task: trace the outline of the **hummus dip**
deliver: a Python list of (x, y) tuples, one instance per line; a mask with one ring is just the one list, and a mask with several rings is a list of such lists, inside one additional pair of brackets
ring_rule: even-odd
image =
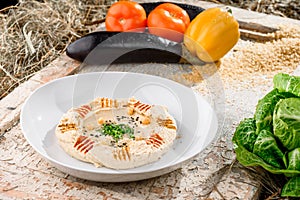
[(165, 153), (170, 149), (176, 137), (176, 123), (174, 119), (168, 112), (166, 107), (159, 105), (151, 105), (143, 103), (135, 98), (123, 99), (96, 98), (89, 103), (76, 108), (72, 108), (64, 114), (56, 128), (55, 133), (61, 147), (71, 156), (82, 161), (92, 163), (98, 167), (104, 167), (116, 169), (128, 169), (144, 165), (158, 160)]

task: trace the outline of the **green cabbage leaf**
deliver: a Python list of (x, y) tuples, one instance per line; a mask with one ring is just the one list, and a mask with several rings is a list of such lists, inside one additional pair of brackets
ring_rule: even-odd
[(259, 134), (254, 144), (253, 153), (257, 155), (261, 158), (267, 163), (275, 167), (279, 168), (283, 168), (285, 167), (284, 162), (284, 154), (280, 148), (279, 147), (274, 136), (270, 131), (266, 130), (262, 130)]
[(254, 144), (256, 140), (257, 136), (256, 131), (255, 120), (252, 118), (245, 118), (244, 120), (240, 122), (240, 124), (237, 128), (235, 132), (233, 137), (233, 141), (238, 144), (239, 144), (251, 152), (253, 151)]
[(272, 129), (273, 113), (275, 106), (279, 100), (294, 96), (292, 94), (284, 92), (279, 92), (278, 89), (274, 89), (271, 91), (261, 99), (258, 102), (254, 116), (255, 121), (256, 121), (257, 132), (258, 134), (261, 130), (266, 129), (271, 131)]
[(283, 168), (279, 168), (275, 167), (274, 166), (269, 164), (263, 159), (257, 155), (249, 151), (244, 147), (235, 143), (234, 145), (234, 149), (236, 153), (236, 157), (239, 162), (243, 165), (248, 167), (253, 166), (260, 166), (264, 168), (266, 170), (274, 174), (284, 174), (288, 177), (300, 176), (300, 171)]
[(296, 177), (291, 178), (284, 186), (281, 192), (281, 196), (284, 197), (300, 197), (300, 176), (296, 176)]
[(297, 148), (293, 150), (288, 153), (288, 168), (286, 169), (292, 170), (296, 170), (300, 171), (300, 148)]
[[(267, 137), (265, 141), (262, 142), (264, 135), (268, 135), (268, 131), (262, 131), (262, 134), (257, 136), (253, 127), (255, 127), (255, 121), (251, 118), (246, 118), (239, 124), (232, 140), (234, 145), (234, 148), (236, 155), (238, 161), (245, 166), (260, 166), (272, 173), (277, 174), (286, 174), (290, 176), (300, 175), (300, 171), (287, 169), (285, 167), (277, 167), (271, 164), (269, 164), (270, 160), (280, 160), (280, 163), (289, 162), (285, 160), (284, 155), (279, 152), (275, 153), (271, 151), (274, 145), (260, 145), (260, 143), (266, 144), (270, 143)], [(254, 148), (257, 152), (260, 148), (262, 152), (263, 151), (269, 151), (272, 155), (272, 159), (268, 158), (267, 157), (267, 161), (262, 157), (254, 153), (253, 154)], [(253, 151), (249, 150), (249, 146), (252, 146)], [(273, 144), (275, 141), (271, 139)], [(264, 157), (268, 155), (266, 152)], [(279, 164), (279, 166), (285, 165), (283, 164)], [(255, 134), (256, 136), (253, 140)], [(242, 130), (247, 131), (243, 132)]]
[(284, 147), (290, 150), (300, 147), (300, 98), (286, 98), (288, 99), (283, 99), (278, 102), (274, 110), (273, 119), (273, 123), (274, 135), (277, 137)]
[(282, 189), (281, 196), (286, 197), (300, 197), (300, 77), (295, 76), (291, 76), (287, 74), (280, 73), (275, 75), (273, 80), (274, 88), (267, 94), (263, 98), (259, 100), (253, 118), (246, 118), (241, 120), (234, 133), (232, 140), (237, 159), (243, 166), (260, 166), (274, 174), (284, 174), (289, 179)]
[(273, 78), (274, 89), (275, 88), (276, 88), (280, 91), (284, 92), (288, 92), (297, 96), (300, 97), (300, 77), (298, 76), (291, 76), (287, 74), (281, 73), (277, 73)]

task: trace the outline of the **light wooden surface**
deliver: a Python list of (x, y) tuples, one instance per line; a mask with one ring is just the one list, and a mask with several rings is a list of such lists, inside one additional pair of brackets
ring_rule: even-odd
[[(258, 85), (254, 88), (249, 86), (250, 80), (242, 82), (237, 81), (223, 86), (224, 114), (218, 140), (183, 168), (157, 178), (135, 182), (125, 183), (102, 183), (82, 180), (61, 172), (53, 167), (32, 149), (23, 136), (20, 128), (19, 117), (22, 104), (32, 91), (51, 80), (71, 74), (78, 70), (80, 63), (72, 60), (65, 55), (63, 55), (29, 80), (17, 88), (0, 102), (0, 134), (2, 134), (0, 142), (0, 199), (127, 199), (133, 200), (142, 199), (253, 199), (257, 198), (261, 187), (258, 181), (249, 176), (246, 171), (242, 169), (235, 162), (235, 156), (232, 149), (231, 138), (233, 132), (240, 119), (253, 112), (256, 102), (271, 85)], [(279, 24), (300, 24), (298, 21), (233, 8), (234, 15), (240, 20), (274, 26), (275, 27)], [(185, 1), (188, 3), (195, 4), (206, 8), (220, 5), (199, 1)], [(212, 103), (216, 102), (216, 96), (210, 96), (203, 92)], [(205, 82), (199, 82), (195, 90), (204, 87)]]

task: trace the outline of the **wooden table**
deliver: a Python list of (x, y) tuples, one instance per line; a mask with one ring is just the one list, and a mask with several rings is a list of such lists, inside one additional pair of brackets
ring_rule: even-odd
[[(253, 113), (257, 101), (271, 86), (271, 79), (269, 85), (258, 85), (254, 88), (249, 87), (250, 80), (242, 82), (237, 81), (223, 87), (223, 114), (219, 132), (220, 137), (203, 152), (182, 168), (165, 175), (147, 180), (125, 183), (103, 183), (84, 180), (73, 177), (58, 170), (52, 166), (42, 157), (34, 151), (24, 138), (20, 127), (19, 116), (22, 104), (33, 90), (53, 79), (77, 73), (81, 63), (70, 59), (66, 55), (62, 55), (26, 82), (21, 85), (6, 97), (0, 101), (0, 130), (1, 136), (0, 145), (0, 199), (104, 199), (108, 200), (115, 199), (128, 199), (132, 200), (159, 199), (257, 199), (261, 188), (260, 183), (235, 161), (235, 155), (232, 149), (231, 138), (237, 124), (241, 119)], [(296, 24), (300, 25), (299, 21), (262, 14), (236, 8), (232, 8), (237, 19), (249, 22), (253, 22), (265, 25), (271, 25), (275, 27), (279, 24)], [(193, 83), (195, 90), (202, 91), (214, 108), (217, 99), (211, 99), (217, 95), (210, 96), (202, 90), (204, 82)], [(207, 8), (222, 5), (199, 1), (187, 1), (187, 3), (194, 4)], [(238, 45), (243, 45), (241, 41)]]

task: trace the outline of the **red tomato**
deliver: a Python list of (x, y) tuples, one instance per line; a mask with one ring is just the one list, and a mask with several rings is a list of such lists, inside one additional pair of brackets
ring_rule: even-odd
[(139, 4), (135, 2), (129, 1), (121, 1), (114, 3), (108, 10), (105, 22), (106, 30), (109, 31), (144, 31), (145, 27), (146, 27), (147, 23), (146, 13), (143, 7)]
[(185, 31), (190, 23), (190, 19), (189, 16), (185, 10), (178, 6), (174, 4), (170, 3), (163, 3), (155, 8), (153, 11), (151, 11), (148, 17), (147, 23), (149, 28), (149, 32), (156, 35), (175, 41), (180, 42), (183, 40), (183, 35)]

